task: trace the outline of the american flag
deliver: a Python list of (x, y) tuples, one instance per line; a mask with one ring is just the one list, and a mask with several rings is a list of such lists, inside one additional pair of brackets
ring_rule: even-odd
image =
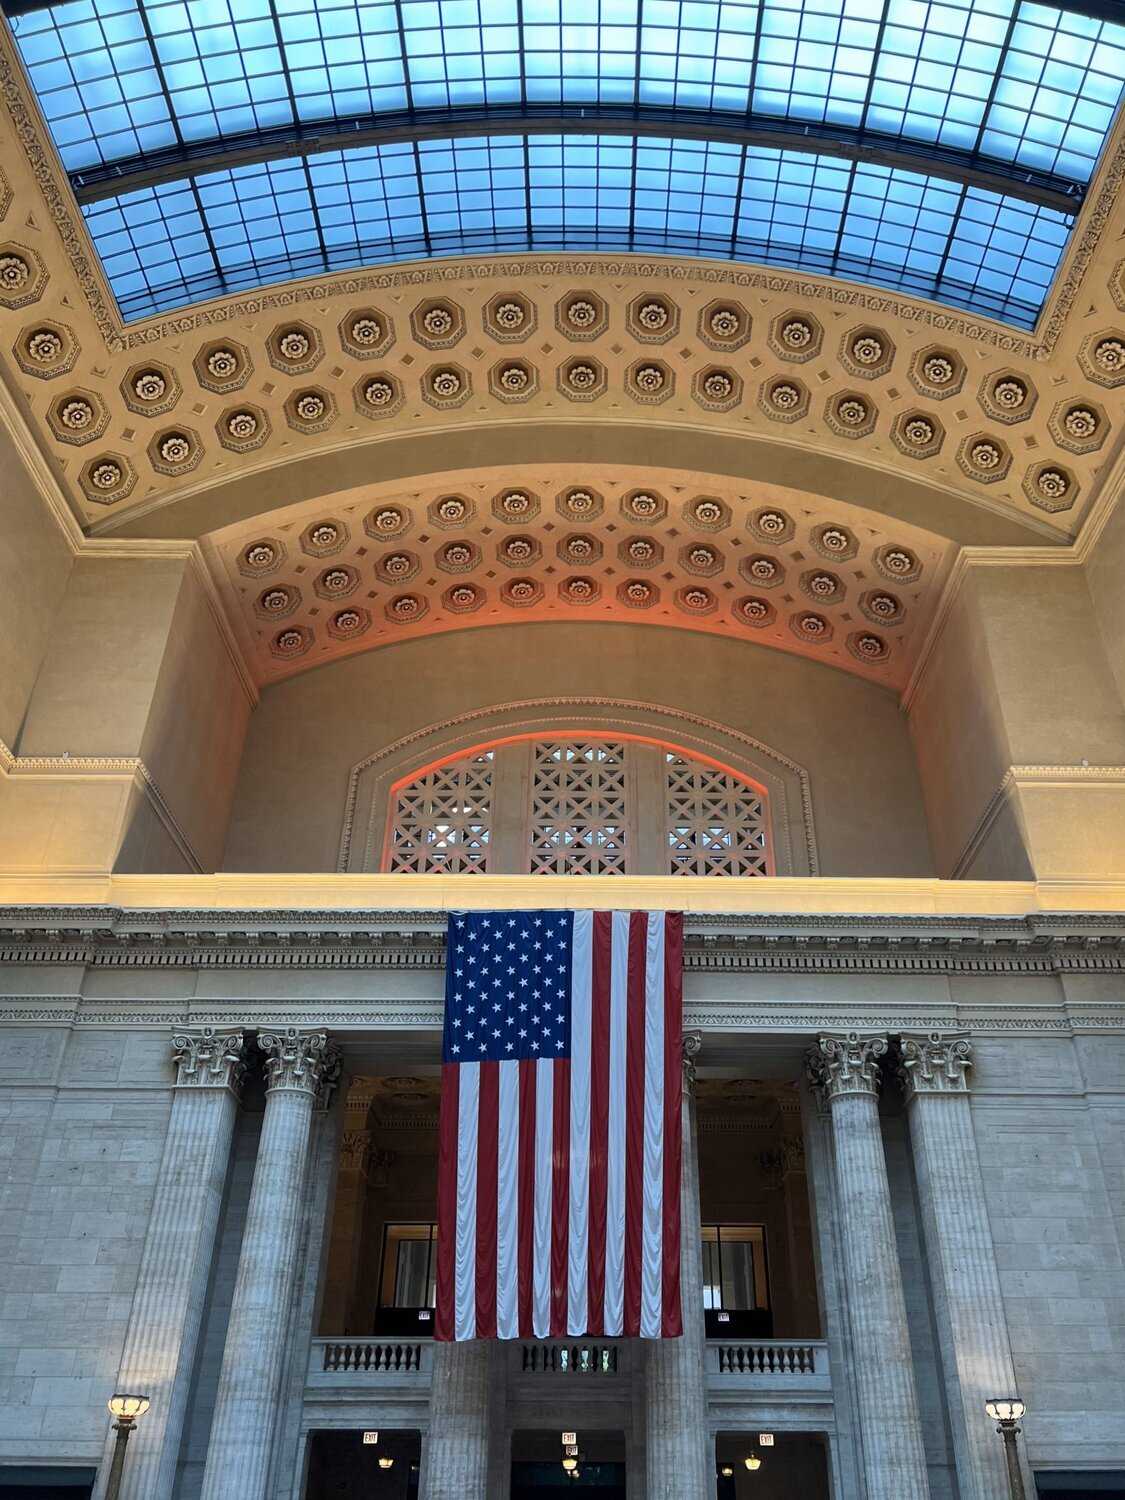
[(682, 917), (671, 913), (538, 911), (458, 913), (449, 920), (439, 1156), (436, 1337), (442, 1340), (597, 1335), (672, 1338), (681, 1335), (680, 1266)]

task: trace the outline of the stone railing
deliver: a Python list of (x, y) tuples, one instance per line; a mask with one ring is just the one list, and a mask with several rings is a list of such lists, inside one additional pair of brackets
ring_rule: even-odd
[(814, 1395), (831, 1394), (831, 1381), (826, 1341), (806, 1341), (774, 1340), (731, 1341), (708, 1340), (706, 1357), (708, 1385), (711, 1391), (756, 1391), (780, 1395), (787, 1392)]
[(318, 1385), (377, 1381), (396, 1382), (403, 1379), (428, 1382), (432, 1368), (432, 1346), (429, 1341), (413, 1340), (368, 1340), (317, 1338), (312, 1341), (309, 1370), (309, 1381)]
[(590, 1376), (616, 1376), (624, 1370), (624, 1350), (621, 1345), (611, 1342), (564, 1341), (522, 1342), (518, 1345), (519, 1353), (514, 1366), (520, 1373), (534, 1375)]

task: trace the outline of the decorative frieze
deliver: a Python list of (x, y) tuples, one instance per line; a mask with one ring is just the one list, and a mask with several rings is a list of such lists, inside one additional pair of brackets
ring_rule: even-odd
[(968, 1093), (967, 1070), (972, 1067), (972, 1044), (968, 1038), (932, 1033), (923, 1037), (904, 1036), (901, 1040), (901, 1062), (898, 1073), (907, 1100), (920, 1093)]
[(244, 1053), (245, 1040), (242, 1031), (224, 1031), (212, 1026), (205, 1026), (196, 1031), (177, 1030), (172, 1037), (173, 1059), (177, 1069), (176, 1086), (228, 1088), (238, 1094), (247, 1068)]

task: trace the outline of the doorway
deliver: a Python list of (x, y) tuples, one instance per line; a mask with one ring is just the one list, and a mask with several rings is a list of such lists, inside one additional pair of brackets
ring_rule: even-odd
[(416, 1500), (418, 1493), (421, 1441), (420, 1432), (407, 1430), (349, 1431), (317, 1431), (310, 1434), (308, 1475), (304, 1500)]
[(513, 1433), (510, 1500), (560, 1500), (571, 1492), (582, 1500), (626, 1500), (625, 1433), (575, 1428), (577, 1454), (571, 1455), (562, 1441), (564, 1429), (549, 1431), (518, 1431)]

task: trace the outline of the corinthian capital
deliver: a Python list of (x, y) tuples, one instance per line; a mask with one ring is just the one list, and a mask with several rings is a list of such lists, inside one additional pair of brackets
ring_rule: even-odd
[(177, 1069), (176, 1086), (228, 1088), (237, 1094), (247, 1067), (244, 1057), (244, 1037), (242, 1032), (221, 1032), (211, 1026), (197, 1029), (176, 1031), (172, 1037), (173, 1059)]
[(857, 1033), (849, 1033), (843, 1036), (821, 1036), (807, 1056), (806, 1067), (810, 1081), (829, 1102), (846, 1095), (863, 1094), (877, 1095), (880, 1084), (878, 1061), (889, 1050), (886, 1037), (862, 1037)]
[(682, 1085), (684, 1093), (693, 1096), (695, 1091), (696, 1077), (696, 1060), (702, 1046), (702, 1034), (698, 1031), (682, 1033)]
[(267, 1091), (288, 1090), (306, 1093), (314, 1097), (327, 1097), (335, 1085), (340, 1073), (339, 1051), (324, 1031), (303, 1032), (291, 1026), (283, 1031), (258, 1033), (258, 1045), (265, 1055)]
[(969, 1038), (932, 1033), (925, 1036), (903, 1036), (901, 1040), (901, 1062), (898, 1074), (908, 1101), (922, 1094), (962, 1094), (968, 1092), (967, 1070), (972, 1066), (972, 1046)]

